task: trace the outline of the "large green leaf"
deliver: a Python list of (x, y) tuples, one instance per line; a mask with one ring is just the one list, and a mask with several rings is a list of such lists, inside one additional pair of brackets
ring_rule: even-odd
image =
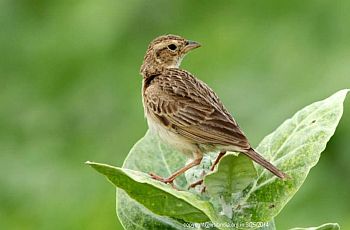
[(199, 199), (192, 193), (184, 191), (179, 191), (161, 182), (154, 180), (148, 175), (142, 172), (110, 166), (105, 164), (101, 164), (92, 162), (86, 162), (99, 172), (104, 175), (116, 186), (123, 189), (128, 193), (128, 195), (155, 213), (166, 216), (170, 216), (176, 219), (180, 219), (189, 222), (205, 222), (210, 220), (206, 214), (211, 215), (212, 209), (211, 205), (207, 202)]
[(292, 230), (339, 230), (340, 228), (338, 224), (336, 223), (328, 223), (317, 227), (313, 227), (301, 228), (298, 227), (298, 228), (289, 229)]
[(236, 155), (228, 153), (220, 160), (220, 163), (214, 172), (208, 174), (205, 178), (204, 182), (211, 201), (216, 208), (218, 212), (220, 212), (232, 220), (233, 211), (233, 207), (238, 204), (240, 197), (243, 197), (245, 189), (252, 183), (253, 183), (257, 175), (256, 171), (252, 162), (248, 157), (242, 154)]
[(240, 154), (238, 156), (228, 153), (221, 159), (216, 171), (207, 175), (205, 178), (206, 191), (207, 190), (210, 196), (222, 196), (230, 199), (232, 194), (241, 193), (249, 184), (253, 182), (257, 174), (252, 162), (247, 156)]
[(251, 221), (266, 221), (277, 215), (298, 190), (306, 178), (311, 168), (316, 165), (320, 157), (321, 152), (325, 149), (327, 143), (335, 131), (343, 112), (343, 102), (349, 90), (341, 90), (325, 100), (313, 103), (299, 111), (291, 118), (287, 120), (271, 134), (264, 138), (257, 148), (261, 154), (280, 169), (289, 174), (290, 179), (283, 181), (274, 176), (266, 170), (261, 167), (257, 167), (259, 176), (250, 192), (247, 196), (246, 204), (250, 206), (244, 210), (244, 213), (251, 213)]

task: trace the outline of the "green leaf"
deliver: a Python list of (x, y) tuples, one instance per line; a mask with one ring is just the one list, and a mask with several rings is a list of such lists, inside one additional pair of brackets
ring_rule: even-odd
[(220, 163), (214, 172), (210, 173), (204, 178), (204, 182), (207, 190), (212, 203), (217, 206), (220, 206), (215, 208), (220, 212), (226, 216), (231, 219), (233, 214), (233, 207), (239, 204), (235, 203), (239, 200), (239, 197), (243, 197), (243, 193), (244, 189), (248, 187), (251, 183), (253, 183), (257, 175), (256, 171), (252, 162), (248, 157), (242, 154), (236, 155), (228, 153), (220, 160)]
[(248, 185), (254, 181), (257, 175), (256, 171), (252, 162), (247, 156), (240, 154), (238, 156), (228, 153), (220, 160), (220, 163), (217, 168), (213, 173), (208, 174), (205, 178), (205, 184), (207, 188), (208, 193), (212, 196), (222, 196), (226, 198), (231, 198), (231, 195), (237, 193), (242, 192)]
[(264, 138), (257, 149), (263, 156), (283, 171), (289, 174), (290, 179), (283, 181), (279, 179), (267, 171), (258, 166), (257, 168), (259, 176), (253, 187), (247, 196), (247, 200), (243, 206), (249, 206), (243, 210), (244, 214), (251, 214), (249, 218), (245, 217), (242, 219), (256, 221), (267, 221), (277, 215), (298, 190), (305, 180), (311, 168), (316, 165), (320, 157), (321, 152), (325, 149), (327, 143), (335, 131), (343, 112), (343, 102), (349, 90), (342, 90), (329, 97), (322, 101), (316, 102), (304, 108), (295, 114), (292, 118), (287, 120), (271, 134)]
[(300, 228), (293, 228), (289, 230), (340, 230), (340, 228), (338, 224), (336, 223), (328, 223), (324, 224), (320, 226), (316, 227)]
[(131, 197), (143, 205), (156, 214), (168, 216), (190, 222), (204, 222), (209, 220), (205, 212), (210, 215), (211, 207), (208, 202), (199, 200), (195, 195), (189, 192), (175, 190), (170, 186), (158, 181), (154, 180), (148, 175), (142, 172), (110, 166), (105, 164), (101, 164), (92, 162), (86, 162), (99, 172), (104, 175), (116, 186), (123, 189)]
[(174, 230), (183, 229), (183, 224), (178, 221), (168, 217), (158, 215), (154, 213), (133, 199), (128, 196), (127, 193), (120, 189), (118, 189), (117, 194), (118, 199), (117, 202), (117, 211), (118, 217), (125, 229), (135, 229), (140, 230), (144, 229), (146, 230), (151, 229), (155, 229)]

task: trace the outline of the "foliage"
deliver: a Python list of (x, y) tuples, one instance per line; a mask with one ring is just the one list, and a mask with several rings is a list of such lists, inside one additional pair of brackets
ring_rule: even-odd
[[(179, 153), (162, 143), (157, 136), (149, 132), (131, 150), (123, 168), (119, 168), (97, 163), (87, 162), (105, 176), (116, 186), (125, 190), (118, 193), (118, 212), (122, 222), (127, 225), (127, 229), (136, 229), (140, 226), (162, 226), (166, 228), (182, 229), (172, 225), (180, 226), (186, 222), (199, 223), (207, 222), (216, 223), (224, 223), (244, 229), (253, 227), (241, 225), (241, 223), (248, 223), (269, 222), (278, 214), (298, 190), (305, 180), (310, 170), (318, 161), (321, 153), (325, 148), (328, 141), (334, 133), (343, 112), (343, 102), (348, 90), (341, 90), (325, 100), (317, 102), (305, 107), (285, 122), (272, 133), (262, 140), (257, 149), (263, 156), (289, 175), (288, 180), (282, 181), (261, 167), (256, 166), (256, 171), (250, 159), (241, 155), (228, 154), (223, 157), (218, 166), (217, 170), (205, 176), (204, 180), (208, 193), (203, 195), (174, 189), (170, 186), (152, 179), (146, 172), (155, 171), (160, 175), (166, 176), (184, 163), (184, 158)], [(131, 213), (138, 209), (134, 207), (142, 205), (154, 213), (138, 211), (138, 218), (130, 219)], [(192, 182), (183, 177), (177, 181), (179, 186), (183, 188), (187, 184)], [(198, 168), (191, 171), (199, 177), (202, 173)], [(216, 225), (220, 229), (230, 229), (229, 227), (222, 225)], [(139, 203), (130, 202), (130, 198), (135, 200)], [(208, 167), (208, 163), (198, 167)], [(145, 218), (139, 218), (141, 214)], [(169, 222), (169, 217), (173, 219)]]

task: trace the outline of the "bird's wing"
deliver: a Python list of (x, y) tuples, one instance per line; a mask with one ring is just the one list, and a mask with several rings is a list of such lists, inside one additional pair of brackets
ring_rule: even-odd
[(206, 84), (195, 78), (189, 73), (185, 71), (177, 69), (170, 69), (154, 78), (144, 92), (144, 102), (149, 114), (155, 119), (162, 123), (170, 130), (179, 134), (187, 138), (196, 143), (205, 144), (233, 145), (243, 149), (249, 149), (250, 147), (247, 139), (242, 132), (235, 121), (225, 108), (217, 96)]

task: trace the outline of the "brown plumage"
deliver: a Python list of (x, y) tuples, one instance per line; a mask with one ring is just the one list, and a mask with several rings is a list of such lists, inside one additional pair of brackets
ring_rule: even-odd
[[(239, 127), (237, 123), (226, 109), (216, 94), (211, 88), (188, 72), (178, 68), (183, 58), (189, 51), (201, 46), (196, 42), (190, 41), (175, 35), (165, 35), (157, 38), (151, 42), (148, 48), (140, 71), (143, 77), (143, 87), (142, 92), (145, 115), (147, 119), (150, 130), (156, 133), (166, 142), (178, 149), (184, 153), (193, 155), (194, 160), (190, 163), (167, 178), (163, 178), (154, 174), (151, 174), (153, 178), (167, 183), (172, 183), (175, 178), (193, 166), (200, 164), (203, 154), (209, 151), (217, 150), (220, 154), (212, 167), (212, 170), (226, 151), (238, 151), (245, 154), (257, 163), (261, 165), (280, 178), (284, 180), (287, 176), (257, 153), (250, 145), (246, 137)], [(194, 186), (200, 183), (194, 183)]]

